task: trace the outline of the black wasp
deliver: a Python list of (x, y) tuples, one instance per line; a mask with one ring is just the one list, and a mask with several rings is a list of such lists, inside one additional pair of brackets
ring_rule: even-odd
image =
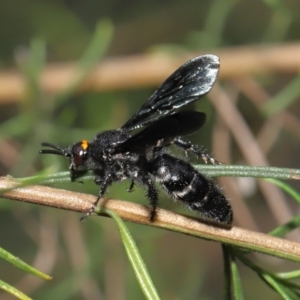
[[(83, 140), (65, 149), (51, 143), (42, 143), (42, 146), (52, 148), (40, 150), (40, 154), (54, 154), (69, 157), (70, 161), (69, 167), (72, 181), (80, 177), (87, 172), (92, 170), (95, 176), (94, 182), (101, 187), (98, 196), (91, 208), (81, 220), (91, 215), (99, 201), (106, 191), (110, 184), (127, 179), (132, 180), (128, 191), (132, 191), (135, 183), (142, 185), (146, 190), (151, 207), (150, 216), (152, 222), (155, 218), (155, 213), (158, 202), (158, 193), (154, 183), (154, 179), (161, 184), (165, 192), (191, 209), (200, 212), (204, 218), (208, 218), (218, 222), (231, 224), (233, 217), (232, 208), (223, 194), (213, 181), (200, 173), (187, 162), (171, 155), (165, 151), (166, 147), (173, 145), (186, 152), (190, 152), (208, 162), (215, 163), (214, 159), (210, 157), (201, 149), (180, 137), (191, 134), (199, 130), (205, 124), (206, 116), (203, 112), (189, 111), (175, 112), (181, 107), (197, 100), (210, 91), (217, 77), (219, 69), (219, 57), (212, 55), (203, 55), (190, 60), (183, 65), (169, 77), (128, 121), (119, 129), (101, 132), (91, 141)], [(134, 135), (130, 135), (131, 131), (144, 126), (148, 126)]]

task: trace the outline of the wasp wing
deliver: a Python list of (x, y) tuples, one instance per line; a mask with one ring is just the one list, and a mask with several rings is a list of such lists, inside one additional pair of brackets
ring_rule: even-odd
[(206, 120), (206, 116), (205, 113), (194, 111), (183, 111), (163, 118), (150, 125), (138, 133), (134, 135), (121, 144), (114, 148), (114, 153), (137, 152), (143, 152), (151, 147), (163, 147), (169, 145), (173, 141), (175, 137), (187, 135), (191, 134), (199, 130), (204, 124)]
[(202, 55), (204, 56), (199, 56), (187, 62), (183, 65), (170, 76), (141, 107), (139, 111), (134, 114), (121, 128), (129, 131), (147, 125), (170, 114), (174, 114), (176, 110), (183, 106), (195, 101), (207, 94), (211, 89), (217, 77), (220, 65), (218, 56), (213, 55)]

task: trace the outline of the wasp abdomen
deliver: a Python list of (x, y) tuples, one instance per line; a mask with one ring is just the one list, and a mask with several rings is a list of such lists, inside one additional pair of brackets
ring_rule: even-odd
[(199, 173), (196, 169), (186, 162), (180, 159), (171, 156), (167, 154), (163, 154), (153, 159), (151, 163), (151, 173), (162, 186), (165, 191), (172, 196), (175, 200), (179, 200), (193, 210), (199, 211), (204, 217), (210, 218), (218, 222), (231, 224), (233, 216), (231, 207), (226, 198), (212, 180)]

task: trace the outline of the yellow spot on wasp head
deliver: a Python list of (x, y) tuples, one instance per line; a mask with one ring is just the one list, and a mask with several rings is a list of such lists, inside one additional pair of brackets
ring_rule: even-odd
[(82, 148), (85, 150), (88, 148), (89, 144), (90, 143), (86, 140), (82, 140), (81, 143)]

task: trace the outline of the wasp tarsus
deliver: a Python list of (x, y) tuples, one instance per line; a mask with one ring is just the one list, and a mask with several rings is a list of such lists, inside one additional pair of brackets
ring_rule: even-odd
[[(219, 69), (219, 60), (217, 56), (211, 55), (203, 55), (189, 61), (183, 65), (169, 77), (128, 121), (119, 129), (101, 132), (91, 141), (83, 140), (65, 149), (51, 143), (41, 143), (49, 149), (40, 150), (40, 154), (53, 154), (68, 157), (70, 161), (69, 167), (72, 181), (79, 178), (89, 171), (94, 171), (94, 181), (100, 188), (97, 199), (81, 221), (93, 213), (101, 197), (105, 194), (107, 187), (113, 183), (129, 179), (131, 183), (128, 191), (132, 191), (135, 183), (144, 187), (151, 206), (149, 219), (154, 222), (156, 208), (158, 204), (158, 193), (154, 183), (155, 180), (162, 186), (165, 192), (191, 209), (200, 213), (203, 217), (222, 223), (231, 224), (233, 217), (231, 206), (216, 184), (210, 179), (200, 173), (187, 162), (164, 152), (166, 148), (173, 145), (186, 153), (190, 152), (208, 162), (217, 164), (218, 162), (205, 153), (203, 149), (182, 138), (199, 130), (204, 124), (207, 116), (202, 112), (190, 111), (176, 112), (179, 108), (197, 100), (209, 92), (216, 80)], [(146, 127), (138, 133), (131, 135), (131, 131), (141, 127)]]

